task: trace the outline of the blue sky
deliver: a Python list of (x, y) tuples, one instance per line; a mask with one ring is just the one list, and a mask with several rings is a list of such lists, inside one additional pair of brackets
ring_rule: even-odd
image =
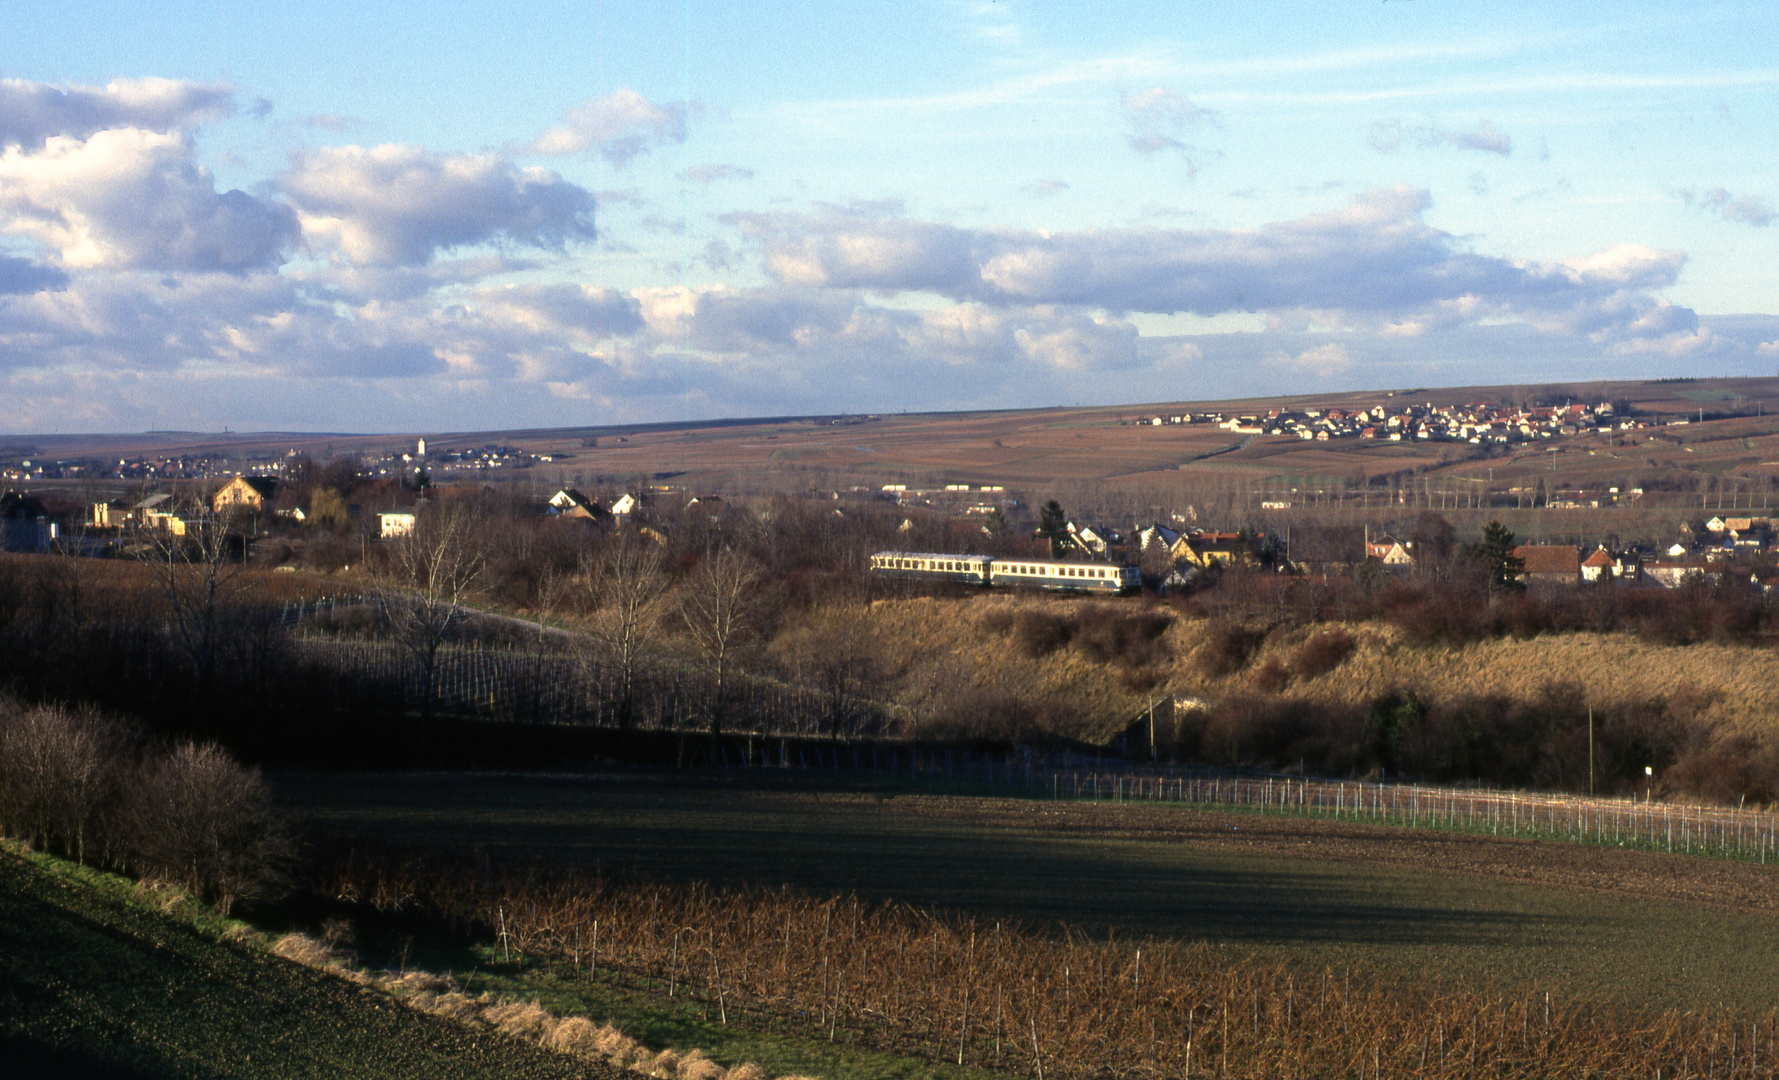
[(414, 430), (570, 425), (742, 415), (1117, 403), (1359, 388), (1779, 372), (1779, 16), (1768, 5), (1342, 3), (1045, 5), (1024, 3), (349, 5), (15, 3), (0, 81), (0, 384), (11, 432), (174, 429)]

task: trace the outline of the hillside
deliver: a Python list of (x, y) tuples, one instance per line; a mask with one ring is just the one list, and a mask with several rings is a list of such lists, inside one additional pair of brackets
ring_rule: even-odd
[[(1367, 708), (1386, 695), (1407, 690), (1434, 704), (1478, 696), (1537, 706), (1557, 690), (1605, 713), (1632, 711), (1658, 701), (1695, 728), (1717, 737), (1772, 741), (1779, 709), (1779, 654), (1763, 648), (1705, 643), (1681, 646), (1655, 644), (1631, 634), (1570, 633), (1488, 639), (1459, 647), (1413, 644), (1399, 628), (1378, 622), (1336, 627), (1352, 638), (1352, 650), (1326, 671), (1304, 675), (1296, 658), (1308, 637), (1332, 628), (1325, 624), (1277, 630), (1227, 672), (1203, 656), (1212, 621), (1162, 606), (1041, 596), (920, 597), (878, 601), (870, 611), (887, 689), (923, 723), (944, 728), (948, 720), (979, 716), (992, 727), (1037, 726), (1086, 741), (1103, 742), (1116, 734), (1152, 700), (1165, 695), (1195, 696), (1213, 704), (1244, 695), (1293, 705)], [(1270, 668), (1280, 675), (1270, 682), (1258, 673)]]
[(9, 847), (0, 850), (0, 1072), (8, 1077), (225, 1078), (341, 1077), (386, 1078), (557, 1078), (618, 1076), (595, 1066), (547, 1053), (516, 1039), (414, 1011), (379, 994), (240, 944), (207, 936), (188, 921), (162, 914), (131, 898), (130, 883), (109, 875), (53, 869)]

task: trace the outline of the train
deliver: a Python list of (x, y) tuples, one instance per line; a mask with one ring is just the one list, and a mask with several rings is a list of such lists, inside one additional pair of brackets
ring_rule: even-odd
[(1138, 567), (1044, 559), (939, 553), (881, 551), (870, 556), (870, 571), (880, 576), (938, 582), (951, 582), (981, 586), (1025, 586), (1061, 591), (1119, 594), (1140, 589), (1140, 572)]

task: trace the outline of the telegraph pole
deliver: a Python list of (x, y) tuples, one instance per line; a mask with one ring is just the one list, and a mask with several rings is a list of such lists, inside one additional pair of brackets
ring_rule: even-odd
[(1590, 703), (1588, 710), (1588, 765), (1589, 793), (1591, 798), (1594, 794), (1595, 787), (1594, 780), (1594, 727), (1593, 710)]

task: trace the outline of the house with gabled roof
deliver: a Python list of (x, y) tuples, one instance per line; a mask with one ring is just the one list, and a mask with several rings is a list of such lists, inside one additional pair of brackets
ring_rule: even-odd
[(606, 515), (606, 511), (597, 502), (575, 489), (560, 489), (548, 500), (547, 509), (550, 515), (579, 520), (595, 520)]
[(47, 508), (37, 497), (19, 492), (8, 491), (0, 495), (0, 550), (21, 553), (35, 553), (46, 552), (58, 534), (57, 524), (51, 521)]
[(1593, 582), (1614, 576), (1616, 562), (1602, 545), (1580, 562), (1582, 580)]
[(1252, 561), (1253, 557), (1248, 544), (1236, 533), (1192, 533), (1180, 537), (1170, 550), (1176, 562), (1185, 562), (1201, 568), (1208, 568), (1214, 565), (1246, 564)]
[(1386, 565), (1395, 566), (1403, 566), (1412, 564), (1413, 558), (1408, 544), (1388, 534), (1382, 534), (1375, 537), (1369, 537), (1366, 542), (1366, 555), (1370, 558), (1377, 558)]
[(1514, 549), (1513, 555), (1523, 563), (1518, 578), (1527, 584), (1574, 585), (1582, 581), (1579, 550), (1572, 545), (1522, 545)]
[(211, 501), (212, 511), (221, 516), (237, 509), (259, 514), (267, 509), (274, 499), (278, 488), (277, 478), (266, 476), (236, 476), (216, 492)]

